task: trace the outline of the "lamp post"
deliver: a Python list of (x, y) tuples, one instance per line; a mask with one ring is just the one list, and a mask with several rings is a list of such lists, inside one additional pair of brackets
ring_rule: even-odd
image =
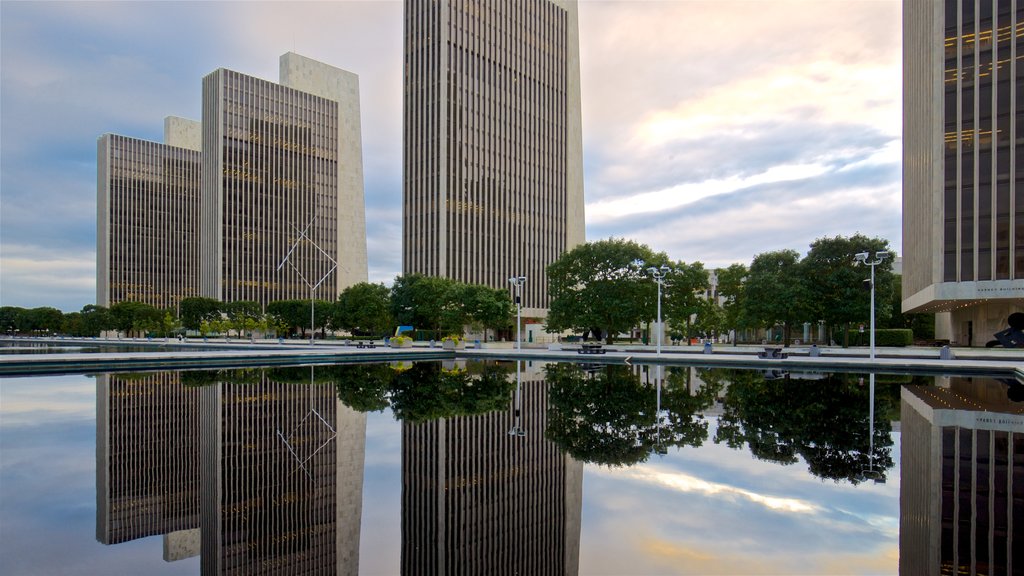
[(666, 265), (662, 265), (660, 268), (652, 267), (647, 268), (647, 272), (651, 274), (658, 286), (657, 305), (657, 317), (658, 329), (657, 346), (656, 350), (657, 356), (661, 354), (663, 328), (661, 316), (661, 304), (662, 284), (665, 277), (672, 270)]
[(519, 276), (515, 277), (511, 277), (507, 280), (515, 287), (515, 301), (517, 308), (516, 344), (517, 351), (521, 351), (521, 339), (520, 335), (521, 319), (521, 310), (522, 306), (521, 297), (522, 288), (526, 280), (526, 276)]
[(873, 260), (868, 260), (870, 256), (869, 252), (862, 252), (854, 255), (854, 265), (865, 265), (871, 268), (870, 283), (870, 359), (875, 360), (875, 304), (874, 300), (875, 286), (875, 267), (883, 262), (889, 255), (889, 251), (879, 251), (875, 253)]

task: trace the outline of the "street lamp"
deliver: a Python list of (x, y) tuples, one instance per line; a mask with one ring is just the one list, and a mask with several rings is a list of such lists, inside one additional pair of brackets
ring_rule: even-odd
[(870, 288), (870, 359), (875, 360), (875, 304), (874, 300), (875, 288), (875, 267), (883, 262), (890, 254), (888, 251), (877, 251), (874, 256), (874, 260), (869, 260), (870, 255), (869, 252), (861, 252), (854, 255), (854, 265), (865, 265), (871, 267)]
[(663, 328), (661, 316), (661, 297), (663, 280), (671, 270), (667, 265), (662, 265), (660, 268), (652, 267), (647, 268), (647, 272), (653, 277), (656, 282), (658, 287), (657, 306), (657, 320), (658, 326), (657, 349), (657, 355), (661, 354)]
[(515, 287), (515, 301), (517, 308), (517, 317), (516, 338), (517, 350), (521, 350), (521, 340), (520, 336), (521, 318), (521, 310), (522, 306), (521, 297), (522, 288), (526, 280), (526, 276), (519, 276), (517, 277), (511, 277), (507, 280)]

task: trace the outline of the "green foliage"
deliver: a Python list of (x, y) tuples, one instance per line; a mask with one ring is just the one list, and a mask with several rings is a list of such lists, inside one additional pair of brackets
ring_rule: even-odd
[(793, 249), (758, 254), (751, 264), (744, 287), (745, 316), (752, 322), (765, 326), (780, 324), (785, 326), (785, 345), (789, 344), (792, 327), (803, 321), (807, 316), (807, 298), (801, 278), (801, 269), (798, 255)]
[[(696, 262), (689, 265), (683, 262), (678, 262), (672, 266), (673, 271), (665, 277), (663, 289), (663, 317), (667, 319), (669, 325), (674, 332), (683, 333), (690, 333), (690, 317), (701, 312), (710, 313), (709, 302), (702, 297), (703, 292), (709, 288), (709, 276), (702, 263)], [(657, 317), (652, 314), (651, 318)]]
[[(868, 322), (870, 314), (870, 290), (864, 290), (864, 280), (870, 278), (870, 266), (854, 266), (854, 253), (869, 252), (872, 260), (876, 252), (890, 250), (887, 240), (879, 238), (869, 238), (860, 234), (849, 237), (821, 238), (812, 243), (809, 252), (801, 264), (806, 292), (805, 298), (807, 315), (804, 319), (813, 320), (822, 319), (831, 327), (844, 327), (856, 322)], [(882, 305), (893, 292), (892, 256), (875, 267), (876, 299), (876, 321), (883, 322), (891, 315), (891, 307)]]
[(876, 320), (876, 325), (882, 328), (903, 328), (912, 330), (914, 340), (933, 340), (935, 336), (935, 315), (930, 313), (914, 314), (903, 314), (902, 306), (901, 276), (893, 274), (892, 291), (887, 299), (878, 295), (875, 297), (880, 297), (879, 306), (887, 306), (889, 310), (889, 318)]
[(601, 328), (606, 334), (609, 342), (616, 333), (628, 331), (643, 321), (652, 319), (655, 315), (657, 287), (643, 267), (634, 264), (641, 260), (645, 266), (659, 267), (670, 263), (664, 253), (655, 254), (648, 247), (629, 240), (611, 238), (606, 240), (582, 244), (564, 254), (547, 269), (551, 301), (547, 323), (548, 329), (552, 331), (570, 330), (583, 332), (591, 328)]
[(200, 330), (201, 325), (204, 320), (209, 321), (219, 318), (222, 310), (222, 303), (216, 299), (201, 297), (191, 297), (181, 299), (179, 306), (179, 319), (183, 327), (190, 330)]
[(463, 318), (460, 313), (456, 313), (452, 303), (456, 300), (456, 282), (449, 279), (412, 274), (397, 277), (391, 289), (391, 312), (399, 325), (410, 325), (422, 330), (429, 330), (437, 334), (444, 328), (448, 328), (446, 332), (461, 331), (461, 322)]
[(463, 286), (461, 291), (458, 295), (458, 300), (461, 304), (469, 323), (485, 329), (493, 329), (497, 330), (506, 328), (512, 323), (515, 312), (514, 305), (507, 290), (501, 289), (493, 289), (485, 286), (469, 284)]
[(339, 296), (334, 309), (334, 317), (331, 322), (333, 327), (351, 332), (352, 334), (381, 336), (389, 333), (394, 323), (390, 303), (390, 290), (382, 284), (363, 282), (347, 287)]
[(129, 335), (144, 334), (161, 330), (163, 323), (165, 312), (145, 303), (130, 301), (124, 301), (113, 305), (110, 309), (112, 327)]
[[(912, 330), (908, 329), (875, 329), (875, 344), (879, 347), (900, 347), (913, 345), (914, 335)], [(849, 330), (847, 335), (850, 346), (868, 346), (870, 343), (870, 329), (866, 326), (863, 334), (857, 330)]]
[(733, 264), (728, 267), (717, 271), (718, 284), (717, 289), (718, 294), (723, 300), (722, 308), (724, 315), (724, 323), (727, 328), (748, 328), (753, 326), (746, 316), (744, 307), (745, 301), (745, 283), (748, 272), (747, 267), (741, 264)]
[(310, 315), (310, 304), (309, 300), (299, 300), (293, 299), (270, 302), (266, 308), (267, 314), (272, 316), (273, 321), (275, 325), (282, 326), (290, 333), (300, 332), (303, 338), (305, 337), (307, 328), (309, 328)]

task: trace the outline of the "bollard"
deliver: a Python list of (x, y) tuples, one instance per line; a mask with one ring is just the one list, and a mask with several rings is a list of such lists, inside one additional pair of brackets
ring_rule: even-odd
[(821, 353), (820, 349), (817, 348), (816, 344), (812, 344), (809, 350), (809, 356), (812, 357), (820, 357)]
[(955, 355), (948, 345), (944, 345), (940, 350), (939, 359), (942, 360), (955, 360)]
[(711, 342), (705, 342), (703, 350), (704, 355), (705, 354), (712, 354), (712, 346)]

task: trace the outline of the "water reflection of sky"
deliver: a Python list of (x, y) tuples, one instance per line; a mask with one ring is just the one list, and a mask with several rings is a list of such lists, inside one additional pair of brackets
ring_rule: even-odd
[(7, 575), (70, 574), (198, 574), (198, 558), (172, 563), (162, 562), (162, 537), (145, 538), (110, 548), (96, 541), (95, 407), (96, 389), (94, 378), (79, 376), (0, 379), (0, 573)]
[[(635, 467), (611, 469), (587, 464), (584, 468), (580, 574), (869, 574), (898, 572), (899, 437), (897, 433), (887, 484), (835, 482), (810, 476), (803, 461), (787, 466), (754, 460), (746, 450), (734, 450), (709, 440), (700, 448), (677, 449)], [(95, 433), (95, 379), (83, 376), (7, 379), (0, 381), (0, 574), (198, 574), (198, 558), (169, 563), (162, 561), (162, 539), (156, 536), (108, 547), (96, 541)], [(360, 574), (398, 574), (401, 555), (401, 424), (388, 411), (368, 414), (360, 558)], [(713, 438), (715, 422), (712, 418), (708, 437)]]
[[(899, 493), (898, 464), (890, 471), (887, 485), (859, 484), (821, 480), (809, 475), (803, 461), (787, 466), (754, 460), (747, 452), (708, 442), (699, 449), (686, 448), (634, 467), (617, 469), (587, 466), (585, 476), (582, 544), (580, 574), (863, 574), (896, 573), (898, 569)], [(711, 438), (714, 434), (715, 420), (711, 420)]]

